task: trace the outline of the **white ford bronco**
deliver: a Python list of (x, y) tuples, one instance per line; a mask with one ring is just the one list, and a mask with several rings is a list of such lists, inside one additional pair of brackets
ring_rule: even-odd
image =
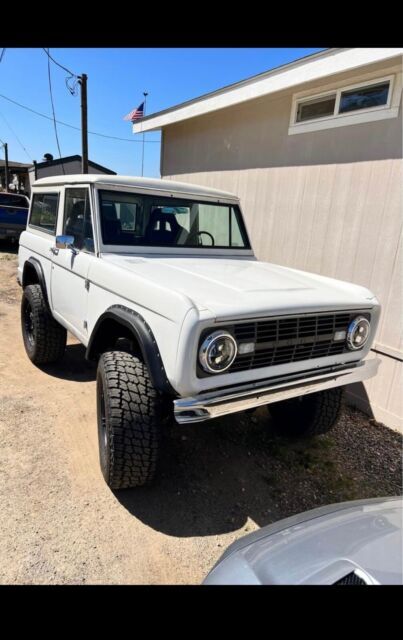
[(343, 386), (375, 376), (379, 362), (376, 358), (365, 359), (373, 342), (381, 309), (374, 295), (363, 287), (317, 275), (258, 261), (253, 253), (238, 198), (230, 193), (172, 181), (103, 175), (71, 175), (39, 179), (34, 183), (27, 227), (20, 237), (18, 279), (23, 289), (21, 308), (22, 334), (26, 351), (33, 364), (42, 365), (62, 359), (68, 330), (86, 347), (86, 358), (97, 361), (97, 403), (100, 461), (104, 478), (112, 489), (140, 486), (152, 480), (158, 468), (161, 437), (172, 413), (178, 423), (193, 423), (269, 404), (272, 423), (281, 434), (292, 436), (312, 435), (328, 431), (338, 419)]

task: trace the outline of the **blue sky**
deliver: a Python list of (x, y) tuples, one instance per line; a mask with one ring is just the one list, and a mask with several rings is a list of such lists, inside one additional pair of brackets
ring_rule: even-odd
[[(148, 91), (147, 113), (152, 113), (304, 56), (321, 50), (312, 48), (174, 49), (103, 49), (56, 48), (49, 51), (56, 60), (76, 74), (88, 73), (88, 125), (90, 130), (130, 139), (130, 142), (115, 141), (89, 135), (89, 158), (122, 174), (141, 175), (141, 135), (133, 135), (130, 123), (123, 121), (124, 115), (141, 103), (144, 91)], [(51, 115), (47, 70), (47, 57), (42, 49), (10, 49), (6, 51), (0, 66), (0, 93), (37, 111)], [(0, 138), (9, 143), (9, 160), (28, 162), (33, 159), (40, 161), (46, 152), (58, 155), (52, 122), (30, 113), (0, 98)], [(65, 85), (66, 73), (51, 63), (51, 72), (56, 119), (80, 127), (80, 98), (71, 96)], [(81, 154), (81, 132), (58, 125), (58, 131), (62, 155)], [(159, 177), (160, 143), (147, 142), (145, 148), (144, 176)], [(159, 132), (146, 133), (146, 140), (160, 141)], [(26, 149), (26, 153), (17, 140), (16, 135)]]

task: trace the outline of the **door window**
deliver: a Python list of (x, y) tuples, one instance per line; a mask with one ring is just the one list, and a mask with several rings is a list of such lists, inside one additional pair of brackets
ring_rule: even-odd
[(91, 218), (91, 210), (89, 198), (89, 188), (70, 188), (65, 191), (64, 219), (63, 234), (74, 236), (74, 247), (78, 249), (90, 252), (94, 252), (93, 228)]
[(59, 197), (58, 193), (35, 193), (33, 197), (32, 209), (30, 219), (29, 225), (35, 227), (40, 228), (41, 230), (54, 235), (56, 227), (58, 207), (58, 201)]

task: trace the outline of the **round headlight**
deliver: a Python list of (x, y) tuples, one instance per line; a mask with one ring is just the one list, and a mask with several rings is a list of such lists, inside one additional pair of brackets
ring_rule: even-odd
[(357, 350), (362, 348), (365, 344), (370, 334), (370, 323), (364, 316), (358, 316), (352, 320), (348, 327), (347, 334), (347, 342), (349, 349), (353, 350)]
[(237, 351), (237, 343), (231, 334), (226, 331), (216, 331), (206, 336), (199, 350), (199, 361), (203, 369), (209, 373), (221, 373), (230, 367), (236, 357)]

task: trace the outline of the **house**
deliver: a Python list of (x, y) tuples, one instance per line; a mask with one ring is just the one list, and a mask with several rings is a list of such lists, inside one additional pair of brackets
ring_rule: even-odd
[(30, 185), (28, 174), (28, 170), (33, 165), (12, 161), (8, 161), (9, 179), (9, 183), (6, 189), (5, 180), (5, 160), (0, 159), (0, 190), (13, 190), (18, 193), (28, 194)]
[(134, 133), (155, 130), (162, 131), (161, 177), (187, 181), (234, 192), (240, 196), (256, 253), (260, 259), (356, 283), (370, 288), (380, 299), (383, 311), (373, 348), (382, 362), (377, 378), (349, 389), (349, 399), (388, 426), (402, 429), (402, 366), (403, 354), (401, 308), (402, 245), (401, 240), (402, 206), (402, 48), (332, 49), (304, 58), (146, 117), (134, 124)]
[[(56, 175), (71, 174), (80, 174), (82, 170), (81, 163), (83, 158), (79, 155), (75, 155), (54, 159), (51, 154), (45, 154), (45, 161), (32, 165), (29, 170), (30, 185), (37, 179)], [(116, 172), (89, 160), (88, 163), (88, 173), (93, 174), (105, 174), (116, 175)]]

